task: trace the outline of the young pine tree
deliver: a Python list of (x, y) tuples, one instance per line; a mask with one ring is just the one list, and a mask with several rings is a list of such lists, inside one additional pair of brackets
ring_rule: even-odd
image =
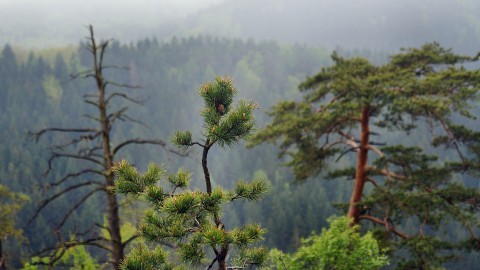
[[(250, 247), (261, 239), (266, 231), (257, 224), (248, 224), (240, 228), (228, 229), (221, 220), (221, 212), (224, 205), (235, 200), (244, 199), (251, 201), (258, 200), (267, 190), (267, 184), (261, 179), (254, 179), (250, 184), (239, 180), (231, 191), (218, 186), (213, 187), (207, 163), (209, 150), (216, 144), (222, 147), (231, 146), (252, 133), (254, 123), (253, 110), (257, 107), (253, 102), (241, 100), (235, 107), (232, 101), (237, 92), (230, 79), (217, 77), (213, 82), (205, 84), (199, 88), (198, 93), (204, 100), (205, 106), (201, 113), (204, 121), (203, 140), (193, 141), (191, 131), (176, 132), (172, 140), (179, 148), (185, 150), (195, 145), (202, 148), (202, 165), (206, 190), (187, 190), (190, 180), (190, 173), (182, 168), (175, 174), (167, 175), (166, 171), (159, 166), (151, 164), (145, 174), (139, 174), (136, 169), (123, 160), (113, 168), (118, 177), (116, 188), (119, 193), (142, 197), (151, 204), (151, 210), (146, 213), (141, 229), (142, 236), (150, 242), (167, 245), (174, 248), (181, 263), (169, 263), (168, 255), (158, 247), (153, 251), (141, 246), (130, 254), (123, 263), (123, 269), (190, 269), (194, 266), (207, 265), (206, 269), (212, 269), (216, 263), (218, 270), (239, 269), (254, 265), (261, 265), (265, 260), (267, 253), (263, 247)], [(234, 249), (238, 250), (235, 266), (227, 267), (227, 259)]]

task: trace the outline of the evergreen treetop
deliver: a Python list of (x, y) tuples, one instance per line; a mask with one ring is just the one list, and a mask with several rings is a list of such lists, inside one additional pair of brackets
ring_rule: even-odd
[(212, 186), (207, 163), (208, 151), (216, 143), (223, 147), (231, 146), (252, 133), (254, 123), (253, 112), (256, 106), (253, 102), (241, 101), (234, 107), (233, 102), (236, 91), (230, 79), (217, 77), (214, 82), (205, 84), (197, 90), (206, 103), (201, 113), (204, 120), (203, 140), (201, 142), (192, 140), (192, 131), (177, 132), (171, 140), (183, 150), (195, 145), (203, 147), (202, 162), (206, 191), (197, 190), (188, 190), (191, 174), (182, 168), (175, 174), (167, 174), (165, 170), (152, 164), (144, 175), (139, 174), (136, 169), (124, 161), (117, 164), (114, 169), (118, 177), (116, 188), (119, 193), (139, 196), (151, 203), (152, 209), (146, 213), (141, 230), (143, 237), (154, 243), (164, 244), (175, 248), (178, 260), (186, 264), (170, 263), (166, 254), (159, 249), (151, 251), (144, 247), (140, 247), (127, 257), (123, 265), (123, 269), (144, 269), (145, 265), (150, 269), (179, 269), (207, 264), (207, 269), (211, 269), (216, 263), (221, 270), (227, 269), (227, 259), (233, 248), (238, 250), (238, 257), (232, 261), (237, 267), (244, 268), (249, 265), (262, 265), (267, 255), (265, 248), (250, 246), (263, 238), (265, 230), (255, 224), (247, 224), (240, 228), (227, 229), (221, 219), (223, 206), (232, 201), (241, 199), (256, 200), (268, 189), (266, 182), (261, 179), (256, 179), (249, 183), (238, 181), (233, 189), (227, 190), (220, 186)]

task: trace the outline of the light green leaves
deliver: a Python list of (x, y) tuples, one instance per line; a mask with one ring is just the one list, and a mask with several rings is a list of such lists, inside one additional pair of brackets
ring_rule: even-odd
[(388, 265), (389, 260), (385, 254), (386, 250), (381, 250), (377, 242), (369, 232), (364, 235), (360, 234), (358, 226), (350, 226), (350, 221), (345, 217), (334, 217), (329, 219), (330, 229), (323, 229), (320, 235), (315, 234), (302, 241), (302, 245), (294, 254), (286, 255), (278, 251), (274, 251), (270, 254), (272, 261), (272, 269), (276, 269), (281, 270), (285, 269), (294, 270), (325, 270), (329, 269), (346, 270), (370, 270), (379, 269), (383, 266)]

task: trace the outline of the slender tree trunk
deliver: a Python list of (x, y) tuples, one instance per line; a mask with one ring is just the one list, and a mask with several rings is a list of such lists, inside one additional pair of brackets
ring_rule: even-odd
[(218, 270), (226, 270), (227, 268), (226, 259), (228, 252), (228, 247), (223, 247), (219, 255), (217, 260), (218, 264)]
[(117, 199), (115, 194), (109, 192), (107, 196), (108, 198), (108, 208), (107, 212), (108, 216), (108, 227), (110, 235), (110, 239), (112, 252), (112, 264), (115, 270), (120, 269), (120, 263), (122, 259), (123, 261), (124, 255), (124, 251), (122, 243), (121, 235), (120, 230), (120, 224)]
[(96, 79), (99, 95), (99, 102), (98, 106), (102, 133), (102, 142), (104, 165), (105, 178), (107, 190), (107, 197), (108, 203), (107, 207), (108, 229), (110, 237), (111, 254), (113, 267), (117, 270), (120, 269), (120, 263), (124, 257), (124, 253), (120, 230), (120, 226), (119, 207), (116, 195), (109, 189), (114, 186), (114, 176), (110, 169), (113, 164), (113, 155), (110, 143), (110, 134), (111, 124), (106, 112), (105, 89), (105, 84), (102, 73), (101, 65), (96, 65)]
[(6, 270), (6, 259), (3, 253), (3, 243), (1, 237), (0, 240), (0, 270)]
[(207, 163), (208, 153), (209, 150), (211, 146), (210, 143), (210, 139), (207, 139), (203, 148), (202, 160), (202, 164), (204, 175), (207, 192), (210, 195), (212, 191), (211, 181)]
[(368, 105), (362, 109), (361, 115), (360, 146), (358, 153), (355, 181), (349, 205), (349, 208), (347, 216), (353, 219), (353, 224), (358, 224), (359, 220), (360, 213), (360, 209), (358, 205), (362, 198), (364, 187), (366, 181), (367, 167), (368, 156), (369, 130), (369, 123), (370, 111)]
[[(212, 192), (212, 188), (210, 174), (208, 168), (208, 152), (210, 148), (212, 145), (210, 141), (210, 139), (207, 139), (203, 148), (202, 160), (202, 164), (207, 192), (210, 195)], [(229, 249), (228, 245), (224, 247), (222, 247), (217, 257), (218, 270), (226, 270), (227, 268), (226, 259)], [(221, 220), (216, 214), (214, 218), (217, 228), (221, 228), (226, 231), (225, 226)]]

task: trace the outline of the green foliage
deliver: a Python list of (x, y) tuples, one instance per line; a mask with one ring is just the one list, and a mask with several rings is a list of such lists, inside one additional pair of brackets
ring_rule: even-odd
[[(86, 250), (85, 246), (79, 245), (59, 252), (64, 252), (64, 253), (60, 260), (56, 261), (51, 267), (60, 268), (66, 267), (71, 270), (96, 270), (101, 268), (101, 266), (91, 254)], [(34, 257), (28, 262), (23, 265), (22, 270), (36, 270), (49, 269), (51, 268), (46, 266), (50, 263), (50, 258), (46, 257)]]
[[(478, 216), (480, 193), (477, 189), (458, 183), (456, 172), (477, 170), (478, 158), (471, 158), (479, 148), (473, 142), (479, 135), (471, 128), (478, 112), (477, 105), (480, 98), (480, 71), (466, 68), (479, 58), (459, 55), (434, 43), (429, 43), (419, 48), (405, 49), (392, 57), (388, 63), (376, 67), (363, 57), (343, 58), (336, 53), (332, 54), (333, 66), (322, 68), (319, 73), (306, 79), (299, 87), (304, 96), (302, 102), (283, 101), (272, 107), (269, 114), (274, 120), (252, 138), (251, 144), (280, 141), (280, 157), (286, 156), (285, 164), (293, 169), (297, 180), (303, 181), (326, 172), (328, 178), (355, 178), (354, 186), (362, 192), (359, 201), (350, 202), (350, 214), (354, 213), (355, 221), (364, 219), (382, 226), (390, 237), (384, 239), (393, 249), (410, 252), (411, 260), (403, 258), (403, 252), (394, 253), (418, 267), (433, 267), (452, 258), (462, 241), (456, 242), (442, 234), (448, 223), (463, 227), (467, 238), (477, 238), (472, 232), (478, 228)], [(337, 161), (351, 154), (357, 156), (356, 164), (349, 164), (345, 167), (331, 166), (332, 161)], [(404, 135), (411, 135), (425, 140), (403, 141)], [(429, 248), (416, 248), (408, 242), (413, 242)], [(448, 163), (432, 154), (438, 154), (448, 159)], [(434, 145), (437, 149), (428, 149), (428, 142)], [(364, 153), (361, 165), (358, 153)], [(423, 239), (436, 239), (431, 241), (420, 241)], [(438, 146), (445, 146), (444, 152)], [(400, 241), (390, 235), (395, 234)], [(410, 226), (403, 227), (408, 222)]]
[(177, 270), (188, 269), (183, 267), (175, 267), (167, 262), (168, 254), (162, 249), (158, 247), (153, 250), (149, 250), (147, 247), (140, 245), (139, 247), (134, 249), (126, 258), (121, 265), (121, 269), (126, 270)]
[(85, 246), (77, 246), (67, 250), (60, 260), (59, 264), (72, 265), (69, 269), (72, 270), (95, 270), (100, 268), (100, 265), (96, 261), (86, 249)]
[[(204, 107), (201, 113), (204, 120), (204, 133), (211, 144), (217, 143), (221, 146), (231, 146), (240, 140), (246, 138), (253, 130), (254, 123), (253, 110), (257, 108), (256, 104), (251, 101), (247, 101), (241, 100), (234, 109), (233, 106), (233, 98), (237, 93), (232, 81), (230, 78), (225, 78), (217, 77), (214, 82), (207, 83), (198, 89), (198, 93), (204, 100)], [(183, 149), (187, 148), (192, 145), (191, 132), (187, 131), (176, 132), (171, 141)]]
[(271, 266), (272, 269), (284, 270), (288, 269), (295, 270), (306, 269), (325, 270), (329, 269), (348, 270), (367, 270), (380, 269), (381, 267), (389, 264), (389, 259), (385, 254), (387, 250), (382, 250), (379, 245), (370, 232), (363, 235), (360, 234), (358, 225), (352, 227), (346, 217), (332, 217), (328, 219), (330, 229), (322, 229), (322, 233), (319, 235), (314, 234), (306, 239), (302, 240), (302, 246), (293, 254), (284, 254), (278, 250), (273, 250), (270, 252)]
[[(266, 258), (266, 250), (262, 248), (250, 248), (250, 246), (262, 239), (266, 231), (258, 225), (246, 225), (241, 228), (235, 228), (229, 231), (220, 219), (223, 207), (229, 202), (239, 199), (254, 201), (259, 199), (268, 189), (265, 179), (257, 178), (249, 184), (239, 180), (233, 190), (226, 190), (219, 186), (212, 187), (207, 164), (208, 151), (216, 142), (221, 146), (230, 146), (251, 133), (254, 124), (252, 111), (256, 106), (251, 102), (240, 101), (237, 106), (233, 106), (233, 98), (237, 92), (230, 79), (217, 77), (214, 82), (205, 84), (198, 91), (206, 104), (201, 114), (204, 119), (204, 143), (194, 142), (190, 131), (176, 132), (172, 141), (184, 150), (196, 144), (203, 148), (202, 163), (207, 191), (187, 190), (191, 175), (186, 169), (179, 169), (176, 174), (167, 175), (165, 171), (152, 164), (142, 176), (134, 167), (125, 161), (118, 162), (113, 169), (118, 178), (116, 185), (117, 192), (141, 198), (151, 203), (152, 209), (147, 211), (140, 229), (143, 237), (150, 242), (167, 244), (176, 248), (176, 259), (186, 265), (178, 263), (177, 267), (191, 267), (209, 263), (211, 268), (216, 261), (219, 265), (219, 269), (224, 269), (228, 252), (234, 247), (240, 251), (235, 262), (241, 262), (243, 267), (247, 265), (261, 265)], [(127, 257), (122, 269), (173, 269), (168, 256), (160, 250), (150, 251), (139, 248)], [(215, 257), (208, 262), (208, 248), (212, 251)]]
[(0, 239), (5, 239), (9, 237), (20, 237), (22, 234), (22, 230), (17, 228), (15, 220), (16, 220), (16, 214), (30, 198), (26, 195), (21, 193), (15, 193), (11, 191), (6, 187), (0, 184)]
[[(233, 74), (237, 88), (242, 90), (241, 95), (260, 103), (260, 107), (266, 107), (286, 95), (296, 95), (291, 85), (313, 71), (321, 64), (328, 60), (324, 50), (305, 46), (278, 46), (275, 42), (262, 43), (199, 36), (190, 38), (173, 39), (159, 42), (153, 39), (145, 39), (132, 44), (125, 44), (115, 41), (110, 42), (111, 48), (105, 55), (105, 62), (118, 66), (129, 64), (130, 71), (126, 73), (108, 72), (108, 76), (112, 81), (143, 86), (149, 97), (144, 106), (129, 111), (129, 116), (152, 124), (147, 130), (126, 121), (115, 127), (115, 142), (137, 137), (148, 138), (168, 137), (175, 129), (201, 130), (202, 122), (193, 116), (197, 114), (203, 101), (192, 93), (201, 83), (214, 77), (216, 73)], [(91, 87), (91, 82), (87, 80), (77, 80), (73, 84), (69, 75), (85, 70), (91, 64), (85, 41), (78, 46), (71, 46), (66, 53), (60, 48), (49, 48), (48, 55), (42, 51), (21, 50), (17, 47), (6, 46), (0, 57), (0, 74), (5, 75), (0, 82), (0, 108), (2, 141), (0, 145), (0, 154), (3, 164), (0, 168), (0, 182), (11, 189), (28, 195), (33, 200), (19, 211), (17, 220), (27, 221), (31, 218), (35, 207), (40, 202), (43, 191), (38, 189), (37, 177), (45, 172), (49, 158), (42, 143), (37, 144), (26, 141), (26, 130), (38, 130), (50, 125), (89, 127), (88, 117), (78, 117), (79, 113), (94, 114), (93, 106), (79, 102)], [(261, 201), (263, 214), (254, 212), (254, 203), (232, 203), (224, 217), (227, 228), (233, 228), (232, 224), (242, 224), (248, 220), (265, 224), (272, 224), (288, 233), (282, 234), (268, 233), (269, 244), (278, 243), (284, 247), (289, 246), (298, 235), (304, 235), (317, 225), (315, 220), (321, 220), (323, 212), (312, 210), (317, 206), (329, 205), (321, 200), (297, 192), (274, 196), (275, 200), (287, 202), (288, 208), (278, 207), (279, 211), (299, 216), (309, 213), (308, 227), (292, 218), (283, 218), (281, 222), (272, 222), (265, 199)], [(210, 164), (219, 164), (214, 167), (215, 183), (230, 187), (234, 185), (232, 179), (249, 179), (252, 171), (264, 167), (270, 177), (278, 166), (273, 162), (275, 154), (271, 149), (250, 151), (239, 147), (238, 151), (215, 151), (210, 158)], [(63, 195), (50, 208), (41, 212), (36, 222), (24, 230), (24, 235), (28, 240), (28, 248), (36, 252), (55, 245), (56, 238), (51, 229), (57, 226), (59, 214), (68, 212), (71, 204), (79, 199), (83, 192)], [(63, 228), (66, 236), (74, 230), (81, 232), (87, 231), (93, 223), (104, 224), (104, 215), (97, 210), (107, 207), (93, 194), (93, 200), (75, 210)], [(150, 161), (167, 162), (176, 168), (179, 163), (176, 159), (168, 160), (153, 147), (138, 146), (126, 147), (117, 153), (118, 157), (133, 161), (138, 168), (146, 168)], [(5, 243), (10, 267), (19, 268), (26, 255), (22, 246), (26, 243), (12, 238)], [(260, 89), (250, 88), (246, 77), (234, 75), (234, 67), (242, 60), (247, 61), (258, 77), (262, 78)], [(53, 75), (62, 87), (63, 92), (59, 104), (53, 104), (43, 88), (44, 79)], [(83, 168), (83, 162), (59, 162), (54, 166), (56, 172), (44, 179), (45, 183), (52, 183), (62, 178), (60, 172), (73, 172)], [(63, 141), (66, 137), (60, 134), (50, 134), (43, 143)], [(127, 100), (112, 98), (112, 105), (132, 108)], [(190, 158), (182, 161), (181, 165), (192, 169), (199, 163)], [(94, 257), (105, 256), (100, 249), (90, 250)], [(257, 122), (262, 123), (266, 116), (258, 111), (256, 115)], [(134, 204), (133, 211), (142, 216), (143, 208), (137, 208), (141, 204)], [(288, 174), (283, 174), (281, 187), (289, 178)], [(139, 92), (132, 92), (134, 99), (144, 95)], [(138, 218), (131, 218), (130, 223), (134, 226)], [(99, 180), (93, 175), (85, 175), (92, 180)], [(291, 229), (300, 233), (292, 234), (287, 232)], [(290, 77), (294, 79), (292, 83), (286, 84)], [(196, 176), (192, 185), (198, 186)], [(122, 236), (122, 240), (128, 239), (128, 234)]]

